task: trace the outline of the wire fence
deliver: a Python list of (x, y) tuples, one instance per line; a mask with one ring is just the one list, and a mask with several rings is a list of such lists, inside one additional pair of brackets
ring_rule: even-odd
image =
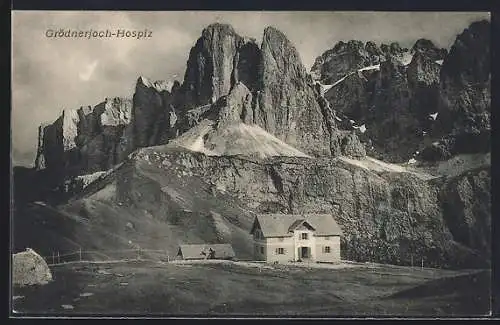
[(80, 250), (62, 254), (58, 251), (52, 251), (52, 254), (48, 256), (42, 256), (49, 266), (77, 262), (119, 262), (128, 261), (149, 260), (164, 261), (168, 262), (173, 259), (168, 250), (140, 249), (108, 250), (86, 250), (78, 249)]

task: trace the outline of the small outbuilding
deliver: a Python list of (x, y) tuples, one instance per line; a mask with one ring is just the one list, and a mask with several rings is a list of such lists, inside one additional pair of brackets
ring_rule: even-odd
[(184, 260), (192, 260), (215, 259), (222, 259), (226, 260), (235, 258), (235, 253), (233, 249), (231, 244), (187, 244), (185, 245), (180, 245), (178, 250), (177, 257)]

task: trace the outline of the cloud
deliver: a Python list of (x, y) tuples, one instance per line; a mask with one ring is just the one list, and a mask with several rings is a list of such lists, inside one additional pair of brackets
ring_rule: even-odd
[(79, 75), (80, 80), (84, 81), (88, 81), (91, 77), (94, 72), (94, 71), (98, 64), (98, 60), (96, 60), (86, 66), (84, 70), (85, 71), (80, 72)]

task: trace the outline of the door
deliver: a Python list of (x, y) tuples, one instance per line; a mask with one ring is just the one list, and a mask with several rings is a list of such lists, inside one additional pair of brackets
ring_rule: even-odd
[(298, 254), (300, 259), (309, 259), (311, 256), (311, 251), (310, 247), (299, 247), (299, 254)]

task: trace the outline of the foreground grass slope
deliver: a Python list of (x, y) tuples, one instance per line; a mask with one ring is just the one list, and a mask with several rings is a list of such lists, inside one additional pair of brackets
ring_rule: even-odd
[[(67, 313), (72, 315), (93, 313), (129, 315), (134, 314), (201, 315), (313, 315), (323, 316), (378, 315), (430, 316), (461, 315), (486, 315), (489, 311), (489, 271), (451, 271), (375, 265), (349, 264), (344, 268), (330, 269), (287, 266), (265, 267), (250, 267), (239, 263), (165, 264), (138, 262), (123, 264), (72, 264), (53, 267), (54, 282), (42, 287), (28, 288), (15, 288), (14, 295), (24, 297), (15, 299), (14, 308), (18, 313), (39, 314), (54, 314)], [(72, 305), (72, 310), (64, 309), (61, 305)]]

